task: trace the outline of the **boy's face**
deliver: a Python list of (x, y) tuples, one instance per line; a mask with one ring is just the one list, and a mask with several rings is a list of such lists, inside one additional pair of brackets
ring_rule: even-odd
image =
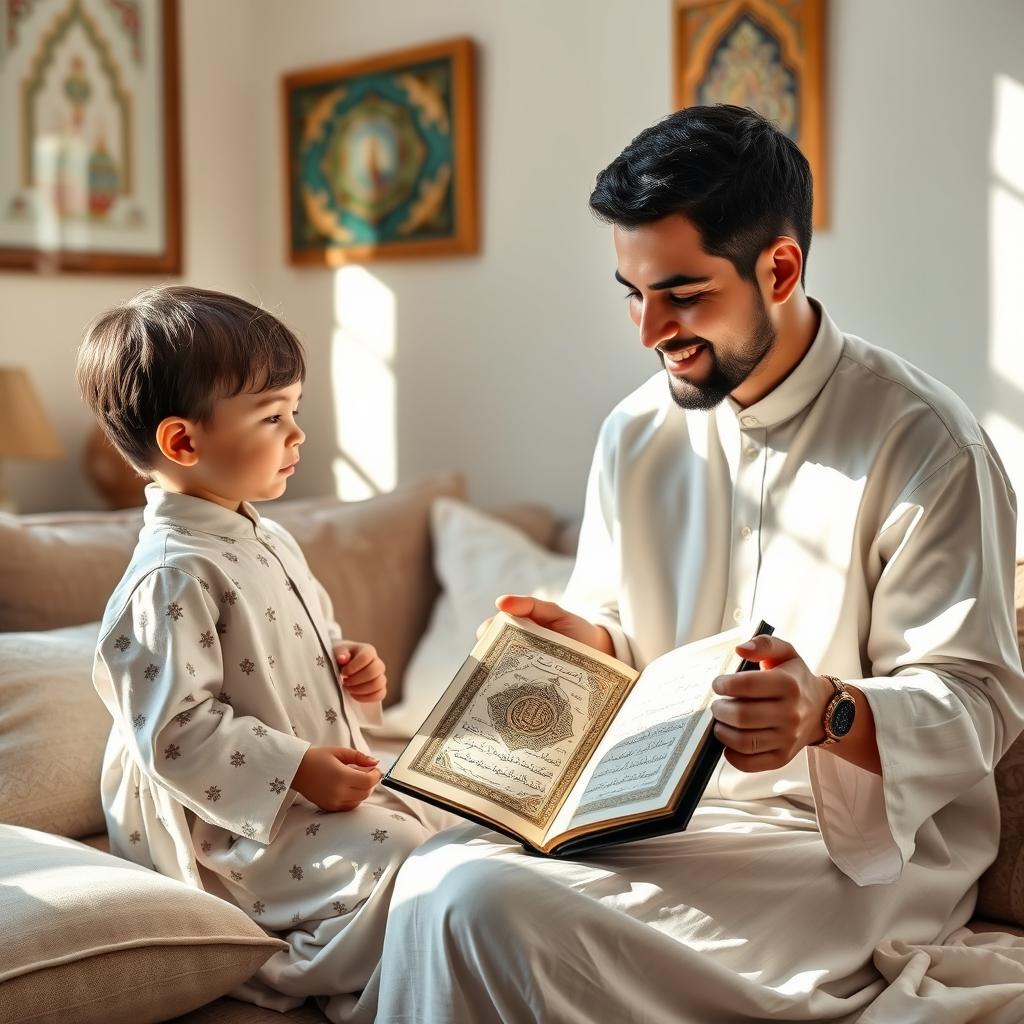
[(243, 501), (268, 500), (282, 496), (299, 460), (299, 448), (306, 436), (295, 420), (303, 388), (301, 381), (282, 389), (257, 393), (245, 393), (216, 401), (212, 420), (206, 425), (192, 425), (191, 440), (198, 459), (187, 469), (186, 492), (234, 509)]

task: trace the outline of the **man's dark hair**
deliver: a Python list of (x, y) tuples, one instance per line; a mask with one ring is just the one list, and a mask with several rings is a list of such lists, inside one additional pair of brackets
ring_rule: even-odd
[(185, 286), (152, 288), (98, 317), (87, 330), (78, 354), (76, 377), (83, 397), (111, 442), (137, 471), (147, 476), (158, 452), (155, 437), (156, 426), (169, 415), (207, 424), (211, 421), (216, 400), (244, 393), (281, 389), (305, 378), (304, 351), (297, 337), (278, 318), (242, 299), (224, 293)]
[(751, 109), (724, 104), (688, 107), (671, 114), (639, 134), (608, 167), (599, 173), (589, 206), (604, 220), (628, 229), (679, 213), (698, 227), (706, 253), (731, 260), (741, 277), (753, 280), (757, 257), (768, 243), (780, 235), (792, 235), (801, 247), (805, 271), (812, 233), (812, 179), (808, 162), (795, 144), (777, 126)]

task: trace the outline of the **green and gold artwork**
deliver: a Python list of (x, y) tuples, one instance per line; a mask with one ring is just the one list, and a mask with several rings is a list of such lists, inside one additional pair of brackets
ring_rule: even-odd
[(293, 76), (285, 80), (289, 155), (291, 254), (295, 262), (342, 262), (347, 259), (456, 250), (453, 245), (475, 235), (474, 212), (465, 199), (474, 195), (473, 168), (465, 138), (473, 132), (471, 103), (461, 94), (455, 53), (443, 53), (417, 60), (397, 60), (393, 66), (369, 70), (339, 68)]

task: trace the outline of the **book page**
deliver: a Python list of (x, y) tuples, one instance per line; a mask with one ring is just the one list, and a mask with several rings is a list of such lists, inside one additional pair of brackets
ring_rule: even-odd
[(481, 813), (515, 830), (534, 843), (539, 841), (559, 810), (637, 675), (631, 668), (592, 649), (521, 619), (498, 615), (438, 705), (390, 773), (394, 778), (459, 806)]
[(740, 661), (733, 648), (749, 635), (749, 629), (738, 628), (675, 650), (651, 662), (641, 674), (567, 801), (552, 831), (558, 833), (603, 821), (642, 814), (667, 807), (711, 725), (711, 684), (718, 675), (735, 670)]

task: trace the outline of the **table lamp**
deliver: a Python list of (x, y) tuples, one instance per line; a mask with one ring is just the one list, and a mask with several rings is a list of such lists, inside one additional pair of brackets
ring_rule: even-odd
[(3, 477), (4, 461), (8, 459), (58, 459), (64, 457), (64, 449), (41, 403), (26, 371), (20, 368), (0, 366), (0, 511), (15, 512), (16, 508), (12, 497), (7, 494)]

